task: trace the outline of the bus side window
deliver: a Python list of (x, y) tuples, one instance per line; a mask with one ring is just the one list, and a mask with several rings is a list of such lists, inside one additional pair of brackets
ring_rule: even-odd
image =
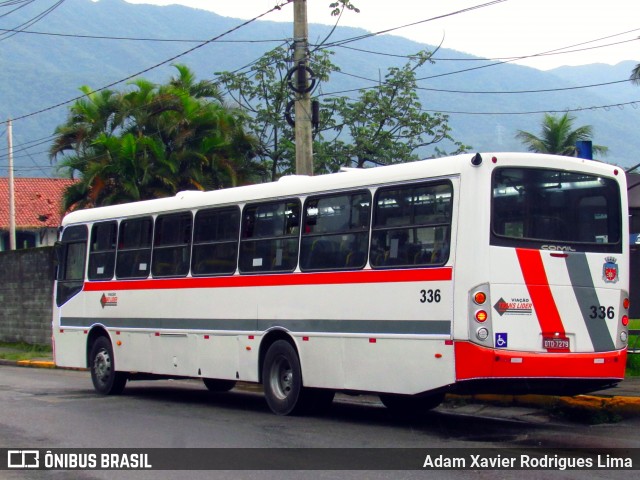
[(372, 267), (378, 268), (443, 265), (449, 260), (450, 232), (453, 193), (451, 182), (439, 182), (437, 183), (419, 184), (397, 187), (383, 188), (377, 191), (374, 203), (374, 220), (370, 251), (370, 262)]
[(305, 202), (303, 223), (304, 227), (302, 235), (300, 259), (300, 270), (361, 269), (366, 265), (367, 256), (369, 223), (371, 199), (369, 191), (360, 191), (320, 197), (311, 197)]
[(192, 275), (210, 275), (233, 274), (237, 267), (238, 242), (240, 223), (240, 212), (238, 207), (201, 210), (196, 213), (195, 220), (192, 261)]
[(296, 199), (284, 200), (286, 201), (247, 205), (244, 209), (242, 217), (242, 238), (240, 244), (239, 269), (241, 273), (247, 273), (269, 271), (293, 271), (297, 265), (300, 209), (300, 202)]
[(86, 225), (67, 227), (63, 232), (61, 241), (58, 247), (59, 264), (57, 272), (57, 284), (56, 299), (57, 307), (62, 305), (82, 290), (83, 285), (88, 235)]
[(95, 223), (92, 227), (89, 258), (88, 276), (89, 280), (109, 280), (113, 278), (115, 265), (117, 234), (117, 222), (113, 221)]
[(154, 240), (152, 260), (152, 273), (154, 277), (170, 277), (185, 276), (189, 273), (190, 261), (190, 253), (192, 225), (192, 216), (190, 212), (182, 212), (174, 214), (160, 215), (155, 220)]
[(153, 219), (150, 217), (143, 217), (130, 220), (123, 220), (120, 225), (118, 240), (116, 263), (116, 278), (147, 278), (150, 272), (151, 252), (151, 244), (153, 228)]

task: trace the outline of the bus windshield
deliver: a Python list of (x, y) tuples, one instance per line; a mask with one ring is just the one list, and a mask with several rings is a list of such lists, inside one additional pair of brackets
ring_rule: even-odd
[(496, 245), (540, 248), (542, 243), (569, 244), (568, 250), (587, 251), (621, 252), (621, 226), (620, 195), (618, 184), (611, 179), (580, 173), (560, 170), (533, 168), (501, 168), (494, 171), (492, 185), (492, 220), (491, 243)]

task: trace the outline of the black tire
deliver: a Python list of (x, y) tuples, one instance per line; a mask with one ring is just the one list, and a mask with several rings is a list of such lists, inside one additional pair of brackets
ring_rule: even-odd
[(225, 380), (217, 379), (203, 378), (203, 382), (206, 387), (209, 391), (219, 393), (223, 392), (227, 392), (234, 388), (237, 382), (233, 380)]
[(281, 415), (300, 414), (307, 410), (309, 405), (308, 392), (303, 388), (301, 369), (297, 353), (293, 346), (285, 340), (278, 340), (271, 345), (267, 351), (263, 365), (262, 374), (263, 385), (266, 401), (271, 410), (276, 414)]
[(305, 393), (306, 393), (309, 399), (307, 407), (308, 408), (307, 412), (314, 414), (324, 414), (331, 408), (335, 395), (335, 391), (323, 389), (306, 389)]
[(423, 415), (441, 404), (444, 399), (445, 393), (435, 393), (430, 395), (418, 396), (388, 394), (380, 394), (379, 397), (382, 402), (393, 414), (404, 417), (414, 417)]
[(112, 345), (108, 338), (102, 336), (97, 338), (92, 347), (90, 355), (90, 365), (92, 382), (96, 391), (105, 395), (116, 395), (122, 393), (125, 387), (127, 380), (127, 374), (123, 372), (116, 372)]

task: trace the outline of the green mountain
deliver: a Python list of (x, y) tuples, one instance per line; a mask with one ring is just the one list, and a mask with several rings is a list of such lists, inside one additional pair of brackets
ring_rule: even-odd
[[(199, 42), (219, 36), (244, 22), (204, 11), (178, 6), (133, 5), (120, 0), (68, 0), (20, 34), (15, 32), (22, 24), (36, 18), (47, 6), (35, 1), (21, 8), (0, 5), (0, 121), (13, 117), (14, 149), (17, 176), (47, 176), (55, 173), (46, 153), (55, 127), (65, 120), (67, 109), (63, 103), (78, 97), (80, 85), (126, 89), (126, 80), (139, 76), (163, 83), (175, 72), (171, 63), (185, 63), (201, 78), (215, 78), (215, 72), (242, 68), (292, 37), (292, 24), (258, 21), (197, 49)], [(625, 80), (635, 62), (631, 61), (617, 66), (595, 65), (562, 68), (547, 72), (511, 64), (499, 64), (441, 48), (435, 55), (436, 64), (424, 66), (418, 73), (423, 109), (449, 113), (454, 138), (473, 147), (474, 151), (522, 151), (523, 147), (514, 137), (518, 129), (537, 132), (544, 112), (579, 108), (576, 125), (594, 125), (596, 143), (608, 146), (611, 152), (604, 160), (626, 166), (638, 163), (636, 152), (640, 150), (640, 137), (636, 134), (640, 121), (640, 88), (621, 83), (601, 87), (575, 88), (579, 86)], [(328, 26), (310, 25), (310, 41), (334, 52), (333, 60), (343, 71), (315, 90), (315, 95), (374, 86), (388, 67), (405, 64), (406, 56), (428, 47), (400, 37), (388, 35), (376, 36), (340, 45), (334, 44), (366, 34), (365, 30), (341, 27), (332, 32)], [(3, 139), (0, 145), (0, 171), (6, 171), (7, 160)], [(637, 103), (619, 107), (593, 108), (632, 101)], [(4, 137), (5, 125), (0, 125), (0, 136)]]

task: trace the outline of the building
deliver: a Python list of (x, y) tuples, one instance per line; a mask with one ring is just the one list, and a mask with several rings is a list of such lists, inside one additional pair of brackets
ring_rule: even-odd
[[(71, 179), (29, 178), (14, 178), (15, 204), (16, 248), (21, 249), (53, 245), (57, 238), (57, 231), (63, 217), (62, 206), (62, 200), (65, 189), (76, 181)], [(0, 178), (0, 251), (9, 250), (9, 189), (8, 178)]]

